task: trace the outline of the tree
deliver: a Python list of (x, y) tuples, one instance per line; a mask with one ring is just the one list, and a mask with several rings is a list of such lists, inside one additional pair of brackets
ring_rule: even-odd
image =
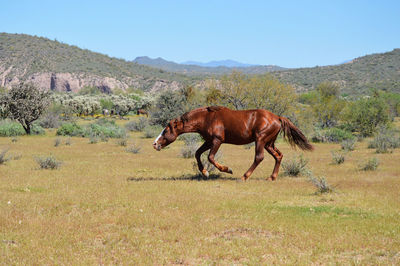
[(33, 84), (29, 83), (21, 83), (17, 85), (14, 85), (6, 95), (5, 98), (9, 113), (10, 118), (17, 120), (23, 127), (26, 133), (29, 134), (31, 133), (31, 128), (32, 122), (36, 121), (47, 107), (49, 104), (49, 92), (42, 91), (37, 89)]
[(186, 111), (189, 111), (184, 107), (186, 106), (185, 101), (179, 93), (171, 91), (165, 91), (160, 94), (156, 102), (155, 107), (155, 111), (152, 115), (151, 123), (158, 124), (164, 126), (166, 126), (168, 122), (172, 119), (181, 115)]
[(375, 95), (368, 98), (361, 99), (357, 101), (352, 103), (347, 109), (345, 115), (345, 123), (347, 128), (352, 131), (361, 133), (359, 134), (364, 137), (373, 135), (378, 125), (387, 125), (390, 121), (389, 112), (389, 108), (385, 101), (379, 95)]
[(296, 96), (293, 87), (281, 83), (268, 74), (263, 75), (251, 77), (248, 81), (246, 93), (248, 98), (246, 100), (248, 108), (265, 109), (270, 111), (280, 116), (288, 112), (289, 109), (295, 104), (296, 100)]
[(328, 82), (324, 82), (319, 84), (316, 91), (316, 96), (312, 105), (314, 113), (319, 123), (322, 128), (331, 127), (336, 126), (341, 116), (341, 113), (346, 103), (338, 97), (340, 92), (339, 88), (336, 84)]
[(8, 117), (9, 113), (8, 107), (6, 99), (7, 93), (6, 95), (6, 90), (4, 88), (0, 87), (0, 119), (3, 119)]
[(247, 100), (248, 76), (240, 72), (234, 71), (229, 76), (225, 75), (220, 81), (220, 85), (222, 88), (222, 99), (224, 102), (224, 104), (237, 110), (246, 109), (248, 105)]

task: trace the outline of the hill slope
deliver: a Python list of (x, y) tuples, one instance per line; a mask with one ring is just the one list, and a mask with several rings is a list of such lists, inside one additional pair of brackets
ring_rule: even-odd
[[(165, 60), (161, 58), (152, 59), (146, 56), (138, 57), (133, 61), (139, 64), (155, 67), (171, 72), (181, 73), (193, 76), (198, 75), (219, 75), (228, 74), (235, 70), (248, 74), (261, 74), (274, 71), (282, 70), (286, 69), (281, 67), (272, 65), (260, 66), (233, 67), (221, 66), (201, 66), (194, 64), (180, 64), (170, 61)], [(214, 62), (214, 64), (218, 64), (218, 62)], [(232, 64), (233, 61), (229, 62)]]
[(305, 91), (314, 89), (320, 83), (324, 81), (330, 81), (338, 83), (345, 94), (366, 94), (370, 88), (374, 88), (397, 92), (400, 92), (400, 49), (395, 49), (390, 52), (369, 55), (357, 58), (346, 63), (340, 65), (306, 68), (293, 69), (285, 71), (273, 72), (272, 74), (281, 81), (294, 85), (298, 91)]
[(189, 78), (183, 75), (171, 73), (167, 73), (162, 70), (149, 67), (120, 59), (110, 57), (105, 55), (47, 39), (48, 38), (38, 37), (22, 34), (14, 34), (0, 33), (0, 86), (4, 86), (8, 87), (22, 80), (29, 80), (35, 83), (40, 87), (59, 91), (76, 91), (85, 86), (96, 86), (106, 90), (111, 90), (116, 87), (123, 89), (130, 87), (134, 87), (146, 90), (155, 90), (169, 88), (175, 89), (185, 82), (189, 81)]

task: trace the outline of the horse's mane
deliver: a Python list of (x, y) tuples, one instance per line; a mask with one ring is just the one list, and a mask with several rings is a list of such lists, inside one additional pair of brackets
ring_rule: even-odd
[(194, 113), (207, 111), (208, 112), (215, 112), (220, 110), (226, 107), (218, 106), (210, 106), (208, 107), (204, 107), (195, 109), (185, 113), (182, 115), (181, 115), (179, 119), (184, 123), (189, 121), (191, 115), (195, 114)]

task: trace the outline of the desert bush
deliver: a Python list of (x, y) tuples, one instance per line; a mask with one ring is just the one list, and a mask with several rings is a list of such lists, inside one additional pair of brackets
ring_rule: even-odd
[(373, 95), (372, 97), (359, 100), (351, 104), (347, 109), (345, 113), (344, 120), (347, 128), (353, 132), (357, 132), (364, 137), (373, 135), (378, 125), (386, 125), (390, 122), (389, 111), (389, 107), (383, 99), (377, 95)]
[(139, 132), (143, 131), (144, 129), (148, 124), (148, 119), (144, 117), (140, 117), (139, 120), (135, 121), (127, 122), (129, 123), (125, 124), (125, 128), (130, 131)]
[(338, 128), (333, 127), (333, 128), (326, 129), (324, 130), (316, 129), (314, 134), (312, 137), (312, 141), (315, 142), (330, 142), (337, 143), (346, 140), (353, 139), (355, 138), (352, 134), (351, 132)]
[(52, 170), (57, 169), (61, 166), (62, 162), (57, 160), (54, 156), (50, 155), (50, 156), (37, 157), (36, 160), (40, 167), (40, 169), (50, 169)]
[(100, 137), (95, 135), (91, 135), (90, 137), (89, 135), (89, 144), (95, 144), (99, 142), (100, 141)]
[(399, 133), (394, 130), (386, 127), (379, 127), (379, 128), (375, 134), (373, 140), (369, 142), (368, 148), (375, 148), (377, 153), (387, 153), (392, 152), (392, 149), (399, 148), (400, 146), (400, 138), (398, 134)]
[(374, 158), (371, 158), (367, 161), (359, 165), (360, 170), (367, 171), (373, 171), (377, 169), (379, 165), (379, 162), (377, 158), (373, 157)]
[(99, 120), (98, 120), (94, 123), (87, 126), (87, 127), (84, 131), (84, 136), (97, 136), (101, 138), (122, 138), (126, 137), (126, 131), (122, 128), (117, 125), (116, 125), (115, 121), (111, 120), (101, 119)]
[(122, 138), (117, 140), (117, 145), (121, 146), (126, 147), (128, 142), (128, 138), (126, 137)]
[(342, 141), (341, 144), (342, 151), (343, 150), (348, 151), (352, 151), (355, 150), (356, 138), (350, 138), (352, 139), (347, 139)]
[(59, 114), (51, 112), (47, 112), (42, 116), (38, 122), (39, 125), (44, 128), (58, 128), (60, 125), (60, 121)]
[(151, 124), (157, 125), (166, 126), (168, 122), (172, 119), (177, 117), (181, 115), (186, 111), (185, 100), (183, 96), (177, 92), (165, 91), (160, 94), (156, 101), (155, 111), (152, 113), (151, 120)]
[(143, 133), (144, 138), (153, 138), (159, 135), (160, 133), (163, 129), (161, 126), (153, 125), (155, 126), (146, 126), (143, 131), (144, 135)]
[(141, 146), (135, 142), (133, 143), (128, 147), (124, 150), (127, 152), (129, 152), (134, 154), (138, 154), (140, 152), (141, 148)]
[[(16, 122), (8, 120), (2, 120), (4, 121), (0, 121), (0, 136), (10, 137), (11, 136), (19, 136), (27, 134), (22, 126), (22, 125)], [(34, 125), (31, 125), (31, 134), (36, 135), (41, 135), (45, 134), (45, 133), (44, 129), (40, 126), (36, 124), (32, 124)]]
[[(200, 158), (204, 167), (210, 174), (215, 172), (216, 171), (217, 171), (216, 167), (208, 161), (208, 152), (206, 152), (201, 155), (201, 158)], [(215, 161), (216, 161), (222, 164), (223, 162), (223, 155), (222, 151), (218, 151), (215, 155), (214, 157)], [(194, 161), (192, 164), (193, 170), (197, 173), (199, 173), (197, 162), (198, 161)]]
[(179, 137), (179, 138), (184, 141), (184, 145), (181, 150), (181, 154), (183, 158), (194, 158), (196, 150), (199, 148), (201, 139), (200, 135), (196, 134), (184, 134)]
[(328, 183), (325, 177), (321, 177), (315, 176), (312, 174), (310, 174), (309, 177), (310, 182), (314, 185), (317, 189), (316, 193), (320, 194), (333, 192), (334, 190), (334, 188), (330, 185)]
[(307, 169), (306, 166), (308, 162), (307, 158), (306, 160), (301, 154), (297, 159), (294, 155), (292, 158), (288, 158), (286, 161), (282, 162), (283, 174), (283, 175), (288, 176), (296, 177), (302, 174), (306, 173)]
[(20, 136), (25, 134), (25, 132), (23, 128), (19, 123), (13, 122), (9, 120), (2, 120), (4, 121), (0, 121), (0, 136), (6, 137), (13, 136)]
[(70, 146), (72, 143), (71, 138), (67, 138), (65, 142), (65, 145)]
[(73, 122), (71, 123), (64, 123), (58, 128), (56, 133), (57, 135), (66, 136), (82, 136), (84, 135), (84, 131), (82, 127)]
[(340, 164), (344, 163), (345, 159), (345, 155), (346, 153), (338, 151), (339, 152), (333, 151), (331, 151), (332, 156), (332, 160), (333, 164)]
[(9, 160), (9, 158), (6, 158), (6, 154), (8, 151), (8, 149), (5, 149), (1, 151), (0, 154), (0, 165), (3, 164)]
[(54, 146), (57, 147), (62, 143), (60, 142), (62, 142), (60, 138), (56, 138), (54, 141)]
[(19, 138), (15, 137), (14, 136), (11, 140), (13, 144), (14, 143), (18, 142)]

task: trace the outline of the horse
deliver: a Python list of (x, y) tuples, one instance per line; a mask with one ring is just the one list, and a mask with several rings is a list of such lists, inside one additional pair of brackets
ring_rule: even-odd
[(137, 111), (137, 115), (144, 114), (142, 115), (146, 115), (147, 118), (148, 116), (148, 112), (144, 109), (138, 109)]
[(219, 171), (233, 174), (232, 169), (215, 161), (214, 157), (222, 143), (241, 145), (247, 144), (255, 142), (255, 155), (254, 162), (241, 178), (242, 181), (247, 181), (251, 174), (264, 158), (264, 148), (275, 160), (275, 165), (271, 176), (266, 179), (276, 180), (283, 155), (275, 146), (275, 142), (280, 132), (293, 148), (297, 145), (301, 150), (312, 151), (313, 147), (302, 133), (290, 120), (263, 109), (243, 110), (232, 110), (225, 107), (217, 106), (211, 106), (194, 109), (170, 121), (153, 143), (153, 148), (159, 151), (175, 141), (178, 136), (185, 133), (199, 133), (205, 141), (196, 152), (195, 155), (199, 170), (206, 178), (210, 175), (203, 165), (200, 159), (201, 154), (210, 149), (208, 157), (209, 162), (215, 166)]

